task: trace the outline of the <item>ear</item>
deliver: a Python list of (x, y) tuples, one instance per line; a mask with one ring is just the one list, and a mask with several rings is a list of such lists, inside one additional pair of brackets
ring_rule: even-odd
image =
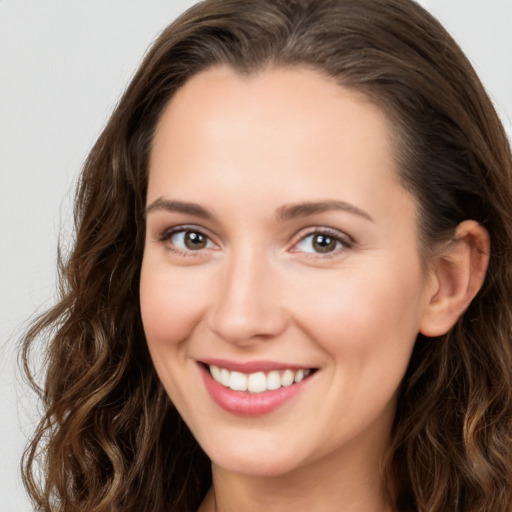
[(487, 230), (477, 222), (472, 220), (468, 220), (459, 224), (455, 231), (454, 238), (440, 254), (434, 256), (430, 264), (431, 268), (430, 278), (432, 283), (429, 294), (429, 300), (420, 323), (420, 332), (424, 335), (430, 337), (439, 336), (449, 331), (467, 308), (482, 286), (488, 265), (490, 250), (490, 242)]

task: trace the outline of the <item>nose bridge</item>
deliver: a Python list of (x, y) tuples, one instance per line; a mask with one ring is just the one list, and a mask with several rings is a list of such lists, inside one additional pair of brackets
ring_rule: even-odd
[(215, 297), (210, 316), (210, 327), (219, 336), (231, 343), (245, 344), (253, 342), (258, 339), (269, 338), (277, 335), (286, 328), (286, 316), (283, 304), (279, 304), (278, 279), (271, 259), (261, 248), (254, 245), (244, 244), (241, 248), (231, 251), (223, 261), (223, 270), (220, 275), (218, 292)]

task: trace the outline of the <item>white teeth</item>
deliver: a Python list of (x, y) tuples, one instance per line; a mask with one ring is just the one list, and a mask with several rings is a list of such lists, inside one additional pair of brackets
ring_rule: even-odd
[(267, 376), (267, 389), (269, 390), (273, 390), (277, 389), (281, 387), (281, 379), (280, 375), (278, 371), (271, 371)]
[(237, 391), (247, 391), (247, 380), (248, 380), (246, 375), (239, 372), (231, 372), (230, 376), (229, 385), (230, 389)]
[(253, 373), (249, 375), (248, 380), (248, 384), (247, 388), (249, 392), (254, 393), (259, 393), (267, 390), (266, 375), (262, 372), (256, 372), (258, 373)]
[(270, 390), (275, 390), (281, 387), (286, 387), (301, 381), (310, 374), (311, 370), (307, 369), (302, 369), (295, 371), (288, 369), (283, 371), (257, 372), (249, 374), (244, 374), (236, 371), (230, 372), (229, 370), (212, 365), (209, 365), (210, 372), (214, 380), (218, 382), (224, 386), (236, 391), (247, 391), (251, 393), (259, 393)]
[(210, 371), (213, 377), (217, 382), (221, 382), (221, 371), (219, 367), (214, 366), (210, 366)]
[(217, 380), (226, 387), (229, 387), (230, 381), (230, 373), (226, 368), (225, 370), (224, 368), (220, 370), (220, 380)]
[(289, 386), (294, 382), (294, 378), (295, 376), (293, 371), (291, 370), (285, 370), (282, 376), (281, 377), (281, 382), (283, 387), (285, 387)]
[(297, 383), (303, 380), (305, 375), (304, 374), (304, 370), (299, 370), (295, 373), (294, 382), (296, 382)]

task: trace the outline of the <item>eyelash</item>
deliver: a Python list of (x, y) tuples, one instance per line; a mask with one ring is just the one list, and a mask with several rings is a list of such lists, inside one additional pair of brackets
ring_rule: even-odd
[[(322, 259), (339, 256), (340, 252), (354, 248), (354, 242), (352, 238), (334, 229), (322, 227), (323, 228), (315, 228), (298, 236), (298, 240), (293, 245), (291, 252), (302, 252), (306, 257), (313, 258), (320, 258)], [(335, 242), (337, 247), (332, 251), (323, 253), (315, 251), (308, 252), (295, 249), (303, 242), (310, 238), (313, 240), (315, 236), (320, 236), (320, 235), (324, 236)]]
[[(159, 242), (164, 243), (169, 242), (174, 236), (178, 234), (195, 233), (200, 235), (206, 238), (207, 242), (212, 243), (211, 237), (206, 234), (203, 229), (193, 226), (182, 225), (177, 227), (166, 230), (158, 237)], [(186, 250), (178, 248), (173, 244), (167, 244), (167, 249), (182, 256), (189, 257), (195, 257), (199, 256), (202, 251), (200, 250), (194, 250), (190, 249)]]
[[(307, 258), (326, 258), (338, 256), (340, 252), (354, 247), (355, 243), (351, 237), (331, 228), (314, 228), (298, 236), (296, 242), (294, 242), (290, 252), (302, 252)], [(296, 249), (298, 245), (308, 239), (319, 235), (323, 235), (335, 242), (337, 247), (332, 251), (323, 253), (314, 251), (309, 252)], [(166, 230), (158, 237), (158, 241), (162, 243), (169, 242), (176, 234), (196, 233), (206, 238), (207, 242), (212, 243), (211, 237), (206, 234), (203, 229), (195, 226), (182, 226), (184, 225)], [(201, 256), (203, 249), (184, 249), (178, 248), (173, 244), (168, 244), (167, 249), (184, 257), (194, 257)]]

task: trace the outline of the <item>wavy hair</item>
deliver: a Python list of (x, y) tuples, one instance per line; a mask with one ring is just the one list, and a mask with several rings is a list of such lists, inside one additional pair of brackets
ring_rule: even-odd
[(193, 438), (158, 381), (146, 345), (139, 309), (139, 277), (143, 248), (148, 159), (155, 127), (168, 100), (191, 76), (221, 63), (247, 75), (269, 66), (306, 66), (336, 80), (340, 85), (362, 92), (392, 120), (393, 139), (403, 185), (415, 196), (419, 209), (421, 245), (426, 253), (440, 241), (450, 239), (457, 224), (466, 219), (477, 219), (490, 233), (492, 252), (483, 288), (451, 331), (435, 340), (419, 336), (400, 393), (388, 460), (384, 469), (393, 509), (399, 512), (510, 512), (512, 508), (512, 162), (509, 142), (488, 96), (466, 57), (439, 23), (412, 0), (207, 0), (192, 7), (165, 30), (150, 49), (84, 164), (76, 195), (74, 247), (60, 262), (60, 301), (33, 324), (23, 340), (22, 358), (30, 377), (30, 350), (41, 336), (47, 341), (47, 374), (41, 393), (45, 413), (23, 457), (24, 482), (38, 510), (48, 512), (195, 511), (211, 483), (209, 460)]

